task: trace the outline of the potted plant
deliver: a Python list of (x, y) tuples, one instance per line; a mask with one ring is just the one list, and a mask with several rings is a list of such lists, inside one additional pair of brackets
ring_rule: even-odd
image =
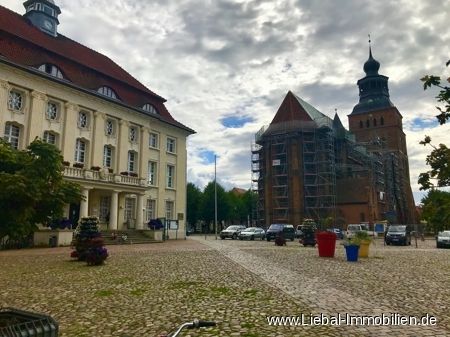
[(70, 162), (68, 161), (62, 161), (62, 165), (66, 167), (70, 166)]
[(372, 240), (372, 239), (366, 231), (359, 231), (355, 233), (354, 238), (354, 239), (358, 241), (360, 246), (359, 250), (358, 257), (364, 258), (368, 257), (370, 244)]
[(120, 172), (120, 175), (127, 176), (128, 176), (128, 172), (126, 171), (122, 171), (124, 172)]
[(358, 254), (360, 246), (360, 244), (359, 240), (355, 239), (345, 239), (343, 242), (344, 247), (346, 251), (346, 253), (347, 261), (352, 262), (356, 262), (358, 259)]
[(129, 172), (129, 176), (134, 177), (138, 177), (138, 174), (134, 172)]
[(93, 166), (92, 165), (91, 170), (96, 171), (100, 171), (101, 168), (98, 166)]
[(84, 163), (81, 163), (77, 162), (73, 164), (74, 169), (75, 168), (78, 168), (83, 169), (84, 167)]

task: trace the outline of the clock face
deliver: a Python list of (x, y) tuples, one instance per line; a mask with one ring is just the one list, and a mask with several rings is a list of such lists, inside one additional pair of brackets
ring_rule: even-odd
[(53, 23), (51, 21), (47, 20), (45, 20), (44, 23), (44, 27), (49, 30), (51, 30), (53, 27)]

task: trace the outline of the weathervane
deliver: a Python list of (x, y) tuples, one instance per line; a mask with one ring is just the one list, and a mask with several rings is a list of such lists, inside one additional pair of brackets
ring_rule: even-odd
[(371, 43), (371, 36), (369, 32), (368, 36), (369, 40), (368, 39), (369, 45), (370, 47)]

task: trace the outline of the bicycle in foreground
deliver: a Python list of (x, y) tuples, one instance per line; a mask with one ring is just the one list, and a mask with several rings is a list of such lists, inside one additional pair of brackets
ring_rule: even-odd
[(195, 320), (192, 322), (187, 322), (182, 324), (174, 331), (168, 334), (163, 334), (158, 337), (173, 337), (180, 336), (181, 331), (185, 329), (197, 329), (203, 327), (209, 327), (216, 326), (216, 322), (212, 321), (207, 321)]

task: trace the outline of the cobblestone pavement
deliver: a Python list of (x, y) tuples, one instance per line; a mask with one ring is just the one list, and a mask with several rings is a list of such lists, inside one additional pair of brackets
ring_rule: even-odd
[[(437, 326), (376, 327), (358, 326), (332, 329), (334, 335), (350, 336), (354, 334), (360, 336), (450, 336), (450, 281), (450, 271), (449, 250), (436, 250), (434, 241), (418, 242), (418, 247), (400, 247), (384, 246), (382, 241), (378, 240), (372, 244), (370, 257), (357, 263), (346, 262), (343, 246), (337, 245), (335, 258), (318, 258), (317, 249), (301, 247), (297, 242), (289, 242), (287, 247), (277, 247), (266, 242), (249, 242), (209, 240), (206, 243), (256, 275), (260, 276), (264, 281), (277, 287), (297, 302), (300, 306), (310, 308), (313, 314), (325, 314), (329, 315), (344, 314), (362, 315), (397, 314), (420, 317), (427, 314), (435, 316), (438, 322)], [(286, 315), (295, 315), (299, 313), (286, 313)]]
[[(304, 336), (450, 336), (449, 310), (450, 296), (450, 250), (436, 250), (433, 242), (419, 243), (419, 248), (403, 247), (385, 247), (378, 242), (371, 247), (371, 257), (356, 263), (349, 263), (344, 260), (343, 248), (337, 246), (337, 256), (333, 259), (317, 258), (317, 249), (300, 247), (297, 242), (289, 242), (287, 247), (278, 247), (263, 241), (245, 242), (228, 240), (224, 241), (194, 236), (185, 241), (172, 241), (160, 244), (109, 246), (110, 256), (103, 267), (88, 267), (83, 263), (69, 261), (69, 248), (37, 249), (0, 252), (0, 306), (9, 306), (50, 314), (60, 323), (60, 336), (156, 336), (182, 322), (196, 318), (216, 320), (220, 323), (217, 328), (188, 332), (185, 336), (299, 337)], [(383, 312), (410, 315), (434, 314), (438, 320), (438, 327), (391, 327), (271, 326), (267, 324), (266, 315), (294, 315), (314, 313), (333, 314), (377, 314)]]

